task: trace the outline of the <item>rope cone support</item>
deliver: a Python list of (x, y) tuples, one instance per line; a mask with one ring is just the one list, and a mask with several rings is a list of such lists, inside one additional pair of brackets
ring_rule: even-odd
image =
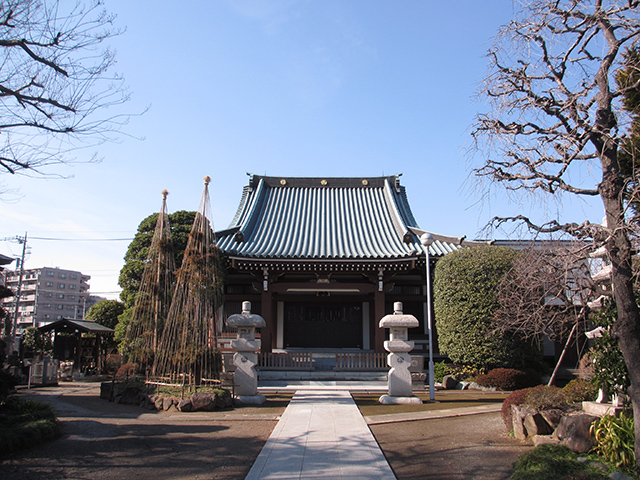
[(158, 217), (138, 293), (136, 296), (126, 334), (127, 355), (130, 362), (136, 363), (140, 371), (145, 372), (153, 363), (159, 341), (170, 306), (175, 279), (176, 266), (166, 201), (168, 192), (164, 190), (161, 210)]
[(181, 267), (178, 271), (171, 304), (153, 367), (153, 375), (171, 383), (184, 383), (200, 385), (219, 377), (220, 363), (220, 355), (217, 346), (217, 332), (220, 326), (216, 320), (216, 314), (223, 305), (225, 270), (221, 251), (217, 246), (210, 216), (210, 205), (207, 176), (205, 179), (205, 186), (200, 205), (189, 236)]

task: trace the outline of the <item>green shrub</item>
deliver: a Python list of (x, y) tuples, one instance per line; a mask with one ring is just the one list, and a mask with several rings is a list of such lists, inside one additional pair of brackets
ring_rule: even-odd
[(560, 408), (566, 405), (567, 401), (562, 389), (554, 386), (540, 385), (529, 389), (525, 397), (524, 405), (528, 406), (537, 411)]
[(488, 374), (478, 375), (475, 380), (479, 385), (489, 387), (494, 387), (499, 390), (506, 391), (512, 391), (533, 386), (539, 383), (539, 379), (534, 376), (533, 374), (514, 369), (502, 368), (498, 368), (489, 371)]
[(0, 405), (0, 452), (4, 454), (16, 452), (58, 437), (61, 433), (59, 424), (50, 405), (31, 400), (21, 400), (14, 397), (10, 397)]
[(495, 332), (494, 317), (499, 308), (497, 289), (502, 279), (510, 270), (517, 252), (506, 247), (490, 246), (483, 246), (460, 250), (447, 255), (438, 261), (435, 268), (434, 291), (434, 305), (440, 350), (455, 363), (482, 369), (501, 367), (524, 368), (541, 360), (541, 354), (531, 343), (520, 338), (516, 335)]
[(441, 383), (445, 375), (448, 375), (450, 371), (449, 366), (443, 361), (439, 362), (434, 364), (434, 378), (435, 382)]
[(594, 401), (597, 397), (598, 389), (593, 383), (581, 378), (576, 378), (578, 379), (571, 380), (563, 389), (564, 394), (568, 403), (577, 403), (585, 401)]
[(512, 480), (604, 480), (610, 478), (596, 467), (584, 462), (579, 462), (575, 453), (565, 446), (559, 445), (541, 445), (518, 458), (514, 465), (514, 471), (511, 477)]
[(594, 451), (618, 467), (631, 468), (635, 463), (634, 442), (635, 444), (634, 419), (625, 415), (624, 412), (619, 417), (609, 416), (605, 416), (594, 422), (591, 427), (591, 432), (594, 436), (597, 443)]

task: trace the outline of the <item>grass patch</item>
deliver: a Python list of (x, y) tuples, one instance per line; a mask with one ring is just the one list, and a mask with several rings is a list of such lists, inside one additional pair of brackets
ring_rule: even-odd
[(57, 438), (61, 433), (60, 426), (50, 405), (32, 400), (23, 400), (14, 397), (10, 397), (0, 404), (0, 451), (2, 455), (19, 451)]
[(575, 453), (565, 446), (559, 445), (541, 445), (523, 455), (516, 461), (511, 479), (516, 480), (605, 480), (609, 478), (602, 468), (588, 462), (579, 462)]
[(429, 393), (419, 393), (417, 396), (425, 402), (421, 405), (383, 405), (378, 402), (381, 394), (374, 394), (353, 392), (352, 395), (363, 416), (370, 416), (403, 413), (407, 413), (469, 407), (491, 404), (501, 405), (507, 394), (500, 392), (480, 392), (465, 390), (467, 391), (446, 391), (436, 392), (435, 399), (436, 403), (429, 403)]

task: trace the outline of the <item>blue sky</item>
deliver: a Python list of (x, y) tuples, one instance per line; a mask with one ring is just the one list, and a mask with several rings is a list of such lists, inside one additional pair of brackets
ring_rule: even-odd
[[(54, 171), (72, 178), (47, 180), (20, 176), (0, 178), (4, 192), (0, 200), (0, 238), (23, 235), (93, 241), (31, 241), (26, 267), (58, 266), (91, 275), (92, 292), (116, 299), (117, 277), (128, 242), (100, 240), (132, 237), (140, 221), (161, 206), (161, 190), (169, 189), (168, 210), (196, 210), (202, 190), (202, 176), (212, 175), (211, 196), (215, 227), (223, 230), (232, 219), (249, 172), (277, 176), (377, 176), (401, 173), (415, 217), (422, 228), (439, 233), (474, 238), (493, 215), (516, 213), (557, 214), (566, 219), (600, 221), (603, 212), (599, 203), (566, 202), (560, 206), (533, 202), (508, 203), (504, 197), (482, 200), (469, 178), (469, 131), (476, 114), (486, 107), (473, 99), (487, 68), (485, 54), (499, 28), (514, 16), (511, 0), (405, 1), (359, 0), (258, 0), (169, 2), (162, 0), (106, 0), (106, 8), (117, 16), (116, 24), (127, 31), (110, 43), (117, 52), (116, 71), (124, 75), (133, 98), (125, 107), (128, 112), (149, 111), (131, 119), (120, 142), (99, 146), (100, 163), (58, 167)], [(12, 242), (0, 242), (0, 254), (19, 254), (22, 247)], [(78, 160), (88, 159), (93, 152), (81, 152)]]

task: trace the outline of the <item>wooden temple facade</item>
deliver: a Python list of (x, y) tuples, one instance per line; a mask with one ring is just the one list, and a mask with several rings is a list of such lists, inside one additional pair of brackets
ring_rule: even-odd
[[(420, 241), (421, 230), (415, 221), (399, 176), (356, 178), (297, 178), (251, 175), (243, 193), (237, 212), (229, 228), (216, 234), (218, 244), (227, 257), (227, 281), (224, 317), (240, 312), (242, 300), (252, 301), (252, 311), (264, 317), (266, 324), (261, 333), (263, 351), (324, 349), (354, 351), (384, 352), (383, 344), (386, 332), (378, 327), (379, 319), (393, 311), (393, 302), (403, 301), (405, 313), (416, 315), (421, 326), (410, 331), (410, 338), (416, 342), (415, 353), (427, 353), (428, 331), (425, 320), (427, 315), (425, 254)], [(461, 247), (462, 239), (434, 235), (435, 240), (429, 249), (432, 264), (440, 257)]]

